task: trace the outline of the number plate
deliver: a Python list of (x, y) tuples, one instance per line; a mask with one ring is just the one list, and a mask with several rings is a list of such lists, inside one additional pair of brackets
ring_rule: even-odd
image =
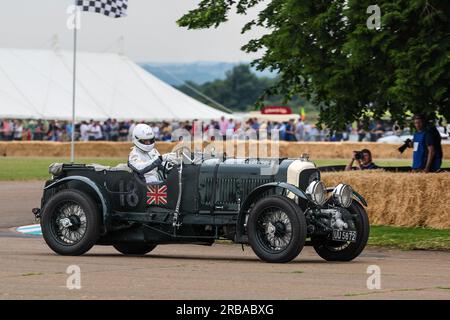
[(352, 242), (356, 242), (357, 234), (357, 232), (355, 231), (349, 231), (343, 230), (333, 229), (332, 236), (332, 240), (337, 241), (341, 241), (348, 242), (346, 241)]

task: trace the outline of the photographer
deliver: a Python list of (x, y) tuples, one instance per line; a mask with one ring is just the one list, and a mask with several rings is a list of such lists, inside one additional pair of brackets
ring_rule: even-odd
[(424, 116), (418, 115), (414, 115), (413, 121), (416, 131), (414, 135), (413, 141), (409, 141), (409, 147), (413, 147), (413, 164), (412, 168), (414, 171), (435, 172), (440, 169), (442, 162), (443, 155), (440, 134), (434, 125), (427, 128)]
[[(347, 165), (345, 169), (346, 171), (355, 170), (363, 170), (378, 169), (379, 167), (373, 163), (372, 158), (371, 152), (367, 149), (364, 149), (360, 151), (354, 151), (353, 153), (353, 157), (349, 164)], [(353, 163), (357, 161), (358, 165), (357, 167), (353, 167)]]

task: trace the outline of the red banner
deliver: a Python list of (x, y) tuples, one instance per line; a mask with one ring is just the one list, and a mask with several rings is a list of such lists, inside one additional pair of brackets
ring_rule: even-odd
[(261, 109), (261, 113), (264, 114), (292, 114), (292, 110), (290, 107), (286, 106), (266, 106)]

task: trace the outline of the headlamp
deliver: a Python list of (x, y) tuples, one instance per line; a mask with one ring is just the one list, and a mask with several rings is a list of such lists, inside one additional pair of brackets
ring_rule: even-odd
[(340, 206), (344, 207), (348, 207), (351, 205), (353, 198), (353, 192), (352, 188), (348, 185), (344, 184), (338, 184), (334, 189), (332, 195), (333, 197)]
[(306, 190), (307, 195), (309, 195), (314, 203), (318, 205), (323, 205), (326, 201), (327, 200), (326, 193), (326, 188), (323, 182), (321, 181), (314, 181), (309, 184), (309, 185)]
[(61, 174), (62, 173), (63, 165), (62, 163), (51, 163), (49, 167), (49, 173), (53, 175), (53, 176), (57, 176)]

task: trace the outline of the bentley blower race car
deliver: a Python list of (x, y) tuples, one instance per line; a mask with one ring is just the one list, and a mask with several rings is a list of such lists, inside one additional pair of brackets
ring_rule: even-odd
[(367, 205), (364, 199), (348, 185), (342, 184), (328, 188), (320, 180), (320, 172), (308, 158), (292, 159), (196, 159), (195, 155), (182, 150), (177, 162), (165, 166), (161, 173), (161, 181), (148, 186), (140, 175), (125, 164), (114, 167), (78, 164), (54, 164), (50, 166), (51, 180), (46, 181), (40, 208), (32, 210), (40, 222), (45, 241), (52, 250), (61, 255), (82, 255), (96, 245), (111, 245), (120, 252), (127, 255), (144, 255), (160, 244), (188, 244), (211, 245), (218, 239), (227, 239), (240, 244), (249, 244), (260, 259), (275, 263), (287, 262), (297, 257), (305, 245), (312, 245), (319, 256), (328, 261), (349, 261), (357, 257), (365, 247), (369, 234), (368, 217), (363, 206)]

